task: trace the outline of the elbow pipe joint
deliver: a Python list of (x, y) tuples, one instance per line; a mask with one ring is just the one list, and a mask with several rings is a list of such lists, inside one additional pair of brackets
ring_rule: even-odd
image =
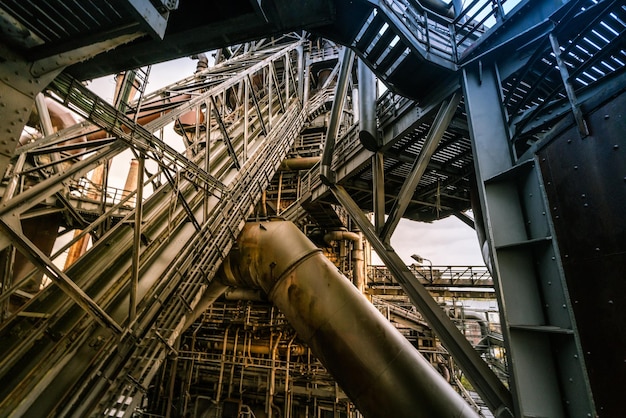
[(443, 416), (458, 417), (477, 417), (476, 413), (430, 364), (337, 269), (305, 235), (291, 222), (249, 222), (244, 228), (237, 243), (222, 265), (222, 274), (229, 283), (260, 287), (268, 294), (268, 298), (280, 309), (301, 338), (335, 378), (338, 383), (366, 418), (392, 416), (398, 418)]

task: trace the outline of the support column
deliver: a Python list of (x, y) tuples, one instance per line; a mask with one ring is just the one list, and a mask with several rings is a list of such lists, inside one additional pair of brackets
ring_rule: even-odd
[(501, 322), (507, 350), (511, 387), (515, 408), (515, 416), (596, 416), (582, 360), (582, 355), (560, 261), (559, 252), (548, 210), (543, 181), (537, 167), (536, 156), (520, 162), (514, 160), (510, 145), (507, 118), (503, 104), (497, 65), (480, 63), (463, 70), (463, 85), (475, 166), (478, 191), (488, 245), (488, 252), (501, 315)]

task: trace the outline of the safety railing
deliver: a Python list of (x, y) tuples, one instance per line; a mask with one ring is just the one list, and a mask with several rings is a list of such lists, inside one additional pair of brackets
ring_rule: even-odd
[(421, 5), (418, 1), (410, 0), (385, 0), (378, 2), (378, 6), (414, 46), (424, 51), (427, 56), (433, 56), (456, 65), (463, 53), (491, 27), (505, 19), (508, 12), (517, 2), (502, 0), (475, 0), (464, 6), (462, 11), (454, 13), (451, 5), (448, 11), (447, 16), (443, 15), (441, 10), (435, 11)]
[(136, 196), (132, 196), (124, 202), (125, 198), (130, 195), (133, 191), (110, 186), (103, 189), (103, 187), (94, 183), (85, 177), (82, 177), (76, 181), (69, 182), (70, 197), (76, 199), (87, 202), (103, 204), (107, 207), (117, 205), (123, 202), (123, 208), (133, 208), (135, 205)]
[[(407, 267), (423, 285), (430, 287), (493, 287), (493, 280), (487, 268), (483, 266), (424, 266), (412, 264)], [(368, 267), (368, 282), (372, 285), (396, 285), (397, 283), (386, 266), (378, 265), (372, 265)]]

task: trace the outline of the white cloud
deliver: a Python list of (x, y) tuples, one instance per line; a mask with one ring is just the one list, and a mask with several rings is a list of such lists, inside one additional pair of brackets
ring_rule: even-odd
[[(406, 264), (414, 263), (410, 256), (413, 254), (417, 254), (431, 261), (433, 265), (446, 266), (459, 266), (484, 265), (475, 231), (453, 216), (429, 224), (402, 219), (391, 238), (391, 245)], [(373, 253), (373, 264), (382, 264), (379, 258)]]

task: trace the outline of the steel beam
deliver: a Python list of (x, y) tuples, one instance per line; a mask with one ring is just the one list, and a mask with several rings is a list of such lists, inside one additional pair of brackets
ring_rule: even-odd
[(197, 165), (151, 133), (147, 127), (142, 127), (97, 96), (79, 82), (66, 74), (62, 74), (48, 86), (60, 96), (60, 102), (79, 114), (105, 129), (112, 134), (118, 137), (140, 151), (146, 153), (154, 153), (157, 158), (162, 158), (178, 166), (182, 166), (191, 173), (221, 192), (227, 187)]
[(560, 45), (554, 33), (549, 33), (549, 39), (553, 52), (565, 89), (570, 105), (580, 133), (584, 137), (589, 136), (589, 130), (582, 113), (574, 88), (571, 83), (568, 69), (566, 64), (562, 58)]
[(0, 205), (0, 216), (4, 217), (10, 214), (22, 213), (31, 207), (37, 204), (46, 198), (53, 195), (66, 186), (62, 183), (73, 177), (80, 176), (88, 172), (95, 167), (118, 154), (127, 148), (127, 144), (117, 141), (91, 156), (75, 164), (69, 169), (54, 175), (7, 201), (3, 201)]
[(12, 242), (30, 261), (47, 275), (65, 293), (98, 322), (105, 327), (110, 329), (118, 334), (122, 334), (122, 328), (92, 299), (79, 287), (27, 238), (20, 231), (16, 231), (11, 225), (12, 221), (8, 221), (4, 216), (0, 220), (0, 229), (10, 237)]
[(222, 134), (222, 138), (233, 161), (233, 163), (236, 169), (241, 169), (241, 165), (238, 160), (236, 153), (226, 127), (219, 113), (214, 97), (210, 95), (210, 99), (212, 106), (212, 113), (218, 123), (218, 125)]
[(510, 393), (471, 345), (425, 288), (403, 262), (391, 246), (382, 241), (369, 221), (358, 206), (342, 186), (335, 184), (330, 186), (331, 191), (340, 203), (346, 210), (357, 225), (398, 282), (438, 336), (464, 372), (471, 383), (497, 417), (512, 417), (513, 404)]
[(331, 169), (331, 166), (335, 143), (339, 128), (340, 120), (344, 107), (346, 92), (353, 62), (354, 56), (354, 52), (345, 46), (342, 56), (339, 74), (335, 92), (334, 100), (332, 106), (330, 118), (328, 125), (321, 163), (320, 164), (320, 174), (323, 181), (334, 182), (334, 174)]
[(377, 233), (381, 232), (385, 223), (385, 189), (384, 182), (385, 178), (384, 167), (384, 155), (380, 152), (376, 152), (372, 157), (372, 162), (373, 194), (373, 200), (374, 206), (373, 208), (375, 229)]
[[(148, 0), (126, 0), (128, 9), (132, 11), (143, 27), (156, 39), (163, 39), (165, 34), (169, 15), (169, 10), (164, 10), (163, 13), (157, 9), (152, 1)], [(167, 2), (170, 3), (175, 3), (176, 7), (171, 8), (176, 9), (179, 1), (174, 2)]]
[(388, 242), (390, 238), (409, 205), (410, 201), (419, 182), (427, 167), (429, 162), (455, 113), (461, 98), (460, 92), (455, 92), (449, 100), (443, 102), (432, 124), (419, 155), (415, 162), (407, 179), (403, 184), (386, 222), (381, 232), (381, 239)]
[(143, 202), (144, 176), (145, 158), (143, 154), (139, 154), (138, 159), (135, 207), (135, 216), (133, 240), (132, 265), (132, 272), (129, 296), (129, 326), (135, 321), (137, 309), (137, 293), (139, 280), (140, 270), (141, 242), (142, 226)]
[(535, 158), (515, 162), (510, 144), (506, 112), (501, 102), (502, 94), (497, 65), (490, 63), (486, 65), (474, 65), (463, 70), (463, 85), (475, 166), (478, 192), (488, 245), (489, 259), (499, 304), (502, 328), (509, 359), (510, 386), (514, 397), (516, 416), (534, 416), (595, 415), (593, 404), (585, 384), (586, 378), (573, 318), (570, 313), (570, 302), (559, 261), (559, 250), (550, 221), (546, 215), (549, 210), (542, 178), (537, 171)]

